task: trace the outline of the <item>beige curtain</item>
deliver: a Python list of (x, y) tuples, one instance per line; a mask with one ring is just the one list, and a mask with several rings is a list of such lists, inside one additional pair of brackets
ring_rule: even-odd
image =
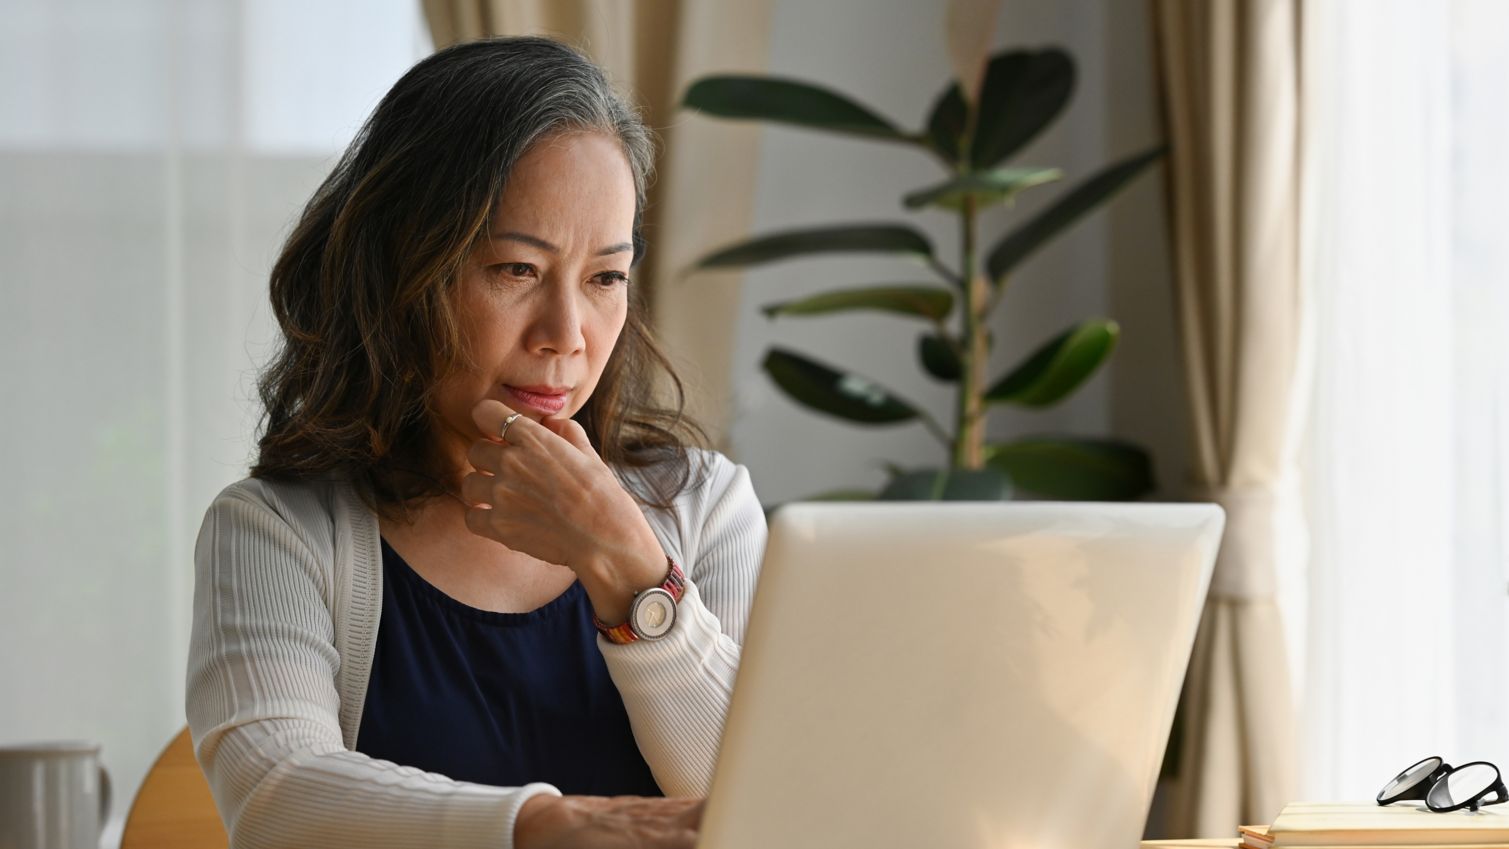
[(741, 0), (731, 3), (690, 0), (422, 0), (436, 48), (488, 35), (546, 35), (579, 47), (605, 69), (618, 87), (642, 105), (646, 122), (661, 138), (656, 181), (651, 187), (644, 225), (650, 249), (636, 279), (646, 281), (656, 330), (687, 384), (690, 413), (706, 426), (715, 443), (725, 448), (731, 401), (731, 356), (741, 274), (732, 271), (686, 277), (685, 270), (703, 252), (747, 236), (752, 215), (758, 139), (757, 125), (706, 119), (675, 108), (689, 82), (709, 73), (762, 73), (767, 63), (771, 0)]
[(1296, 757), (1293, 707), (1283, 632), (1275, 596), (1279, 562), (1298, 551), (1304, 528), (1294, 482), (1302, 408), (1307, 386), (1304, 295), (1299, 274), (1299, 0), (1153, 0), (1168, 140), (1178, 315), (1193, 434), (1193, 498), (1217, 501), (1227, 510), (1227, 529), (1185, 685), (1178, 782), (1170, 806), (1169, 832), (1176, 836), (1231, 836), (1239, 823), (1267, 823), (1292, 798)]

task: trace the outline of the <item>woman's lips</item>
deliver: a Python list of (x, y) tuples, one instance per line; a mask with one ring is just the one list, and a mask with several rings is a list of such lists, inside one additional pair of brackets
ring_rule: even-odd
[(548, 415), (553, 415), (562, 411), (566, 405), (568, 392), (548, 393), (528, 390), (506, 385), (504, 388), (515, 403), (511, 405), (518, 409), (523, 406)]

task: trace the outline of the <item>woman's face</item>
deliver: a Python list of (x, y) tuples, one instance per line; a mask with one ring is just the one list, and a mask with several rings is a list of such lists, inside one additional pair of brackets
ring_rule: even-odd
[(470, 414), (474, 405), (489, 397), (532, 419), (569, 418), (584, 405), (598, 382), (626, 319), (636, 193), (632, 172), (618, 140), (600, 133), (574, 133), (538, 142), (515, 164), (494, 213), (492, 226), (467, 261), (453, 292), (465, 346), (477, 369), (461, 369), (442, 379), (436, 393), (441, 448), (456, 468), (464, 468), (465, 451), (479, 436)]

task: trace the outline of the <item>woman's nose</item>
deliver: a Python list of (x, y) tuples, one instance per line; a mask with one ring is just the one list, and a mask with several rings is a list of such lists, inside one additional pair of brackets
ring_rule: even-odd
[(539, 353), (570, 354), (583, 350), (585, 346), (585, 336), (582, 323), (584, 316), (583, 306), (580, 302), (581, 295), (574, 286), (553, 284), (545, 287), (546, 295), (539, 303), (531, 325), (528, 345), (530, 350)]

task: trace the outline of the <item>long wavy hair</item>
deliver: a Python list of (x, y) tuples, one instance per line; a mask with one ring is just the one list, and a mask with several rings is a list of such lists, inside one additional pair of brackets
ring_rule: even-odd
[[(449, 492), (434, 444), (434, 390), (442, 377), (466, 363), (467, 349), (451, 297), (466, 257), (489, 229), (489, 218), (515, 163), (533, 144), (569, 132), (598, 131), (619, 139), (633, 173), (637, 197), (633, 234), (635, 265), (644, 255), (643, 212), (655, 146), (637, 111), (615, 92), (599, 68), (570, 47), (542, 37), (476, 40), (441, 51), (415, 65), (388, 92), (302, 212), (270, 274), (270, 302), (283, 336), (281, 348), (257, 381), (264, 410), (253, 477), (278, 480), (347, 478), (370, 509), (388, 518), (406, 517), (423, 501)], [(690, 447), (706, 445), (705, 433), (685, 415), (683, 386), (648, 328), (644, 298), (632, 291), (626, 322), (593, 395), (575, 416), (597, 450), (641, 503), (665, 508), (692, 481)]]

